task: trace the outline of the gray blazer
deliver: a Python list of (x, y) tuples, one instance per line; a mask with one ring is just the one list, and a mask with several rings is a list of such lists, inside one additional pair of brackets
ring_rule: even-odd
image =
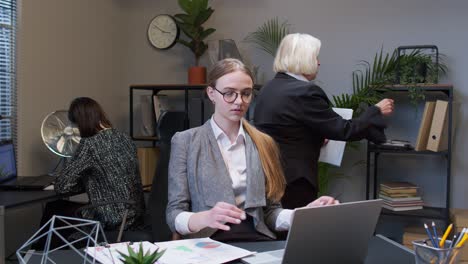
[[(166, 220), (171, 230), (176, 233), (175, 219), (179, 213), (186, 211), (193, 212), (198, 212), (211, 209), (218, 202), (223, 202), (235, 204), (235, 198), (232, 186), (232, 181), (225, 164), (210, 123), (209, 119), (204, 125), (181, 132), (175, 134), (172, 139), (172, 143), (169, 167), (168, 192), (168, 203), (166, 211)], [(276, 219), (282, 209), (279, 202), (273, 202), (267, 199), (265, 193), (265, 178), (259, 158), (258, 152), (249, 135), (246, 133), (245, 143), (246, 153), (247, 175), (246, 202), (244, 210), (249, 215), (253, 217), (256, 230), (273, 239), (277, 238), (271, 230), (275, 230)], [(191, 238), (210, 237), (217, 229), (206, 228), (188, 236)]]

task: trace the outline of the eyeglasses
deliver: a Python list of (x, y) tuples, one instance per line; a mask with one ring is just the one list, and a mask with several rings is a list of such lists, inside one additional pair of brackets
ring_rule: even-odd
[(232, 91), (228, 91), (223, 93), (214, 87), (213, 88), (223, 96), (224, 101), (228, 103), (232, 103), (235, 102), (238, 97), (238, 95), (240, 95), (243, 102), (246, 103), (250, 103), (252, 99), (253, 96), (252, 89), (246, 89), (240, 92), (240, 93)]

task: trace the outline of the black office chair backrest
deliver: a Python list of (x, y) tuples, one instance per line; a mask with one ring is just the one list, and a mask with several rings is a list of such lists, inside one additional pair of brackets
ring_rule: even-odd
[(151, 194), (149, 198), (149, 203), (148, 207), (151, 218), (151, 226), (154, 241), (166, 241), (171, 240), (172, 234), (166, 222), (166, 208), (168, 200), (168, 169), (170, 156), (171, 140), (172, 137), (176, 132), (185, 130), (184, 129), (185, 112), (166, 112), (161, 115), (158, 125), (159, 143), (160, 153), (155, 174), (153, 180)]
[(157, 130), (160, 143), (165, 143), (170, 142), (171, 138), (176, 132), (184, 130), (185, 116), (184, 112), (167, 111), (162, 113), (158, 121)]

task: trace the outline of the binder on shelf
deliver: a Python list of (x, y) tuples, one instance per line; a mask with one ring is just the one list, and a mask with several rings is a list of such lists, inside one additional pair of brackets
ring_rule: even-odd
[(435, 152), (447, 150), (448, 146), (448, 140), (447, 136), (448, 132), (448, 102), (441, 100), (437, 100), (435, 106), (434, 113), (430, 130), (427, 145), (427, 150), (433, 151)]
[(418, 135), (415, 146), (415, 150), (418, 151), (423, 151), (427, 149), (427, 147), (428, 139), (435, 108), (436, 102), (432, 101), (429, 101), (425, 103), (424, 113), (423, 111), (423, 113), (419, 130)]

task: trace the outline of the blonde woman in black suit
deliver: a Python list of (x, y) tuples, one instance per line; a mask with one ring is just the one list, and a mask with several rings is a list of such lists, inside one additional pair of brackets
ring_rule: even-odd
[(375, 105), (370, 107), (358, 117), (351, 120), (346, 120), (332, 110), (330, 101), (324, 91), (311, 81), (316, 78), (320, 64), (318, 57), (321, 45), (320, 40), (308, 34), (295, 33), (287, 35), (280, 44), (274, 62), (275, 77), (264, 86), (256, 100), (256, 106), (254, 116), (254, 123), (257, 128), (269, 135), (279, 144), (287, 185), (282, 201), (283, 208), (294, 208), (303, 206), (316, 198), (318, 190), (318, 160), (321, 147), (326, 139), (349, 141), (365, 139), (375, 142), (383, 142), (386, 138), (384, 133), (385, 123), (382, 117), (393, 113), (393, 99), (384, 99)]

